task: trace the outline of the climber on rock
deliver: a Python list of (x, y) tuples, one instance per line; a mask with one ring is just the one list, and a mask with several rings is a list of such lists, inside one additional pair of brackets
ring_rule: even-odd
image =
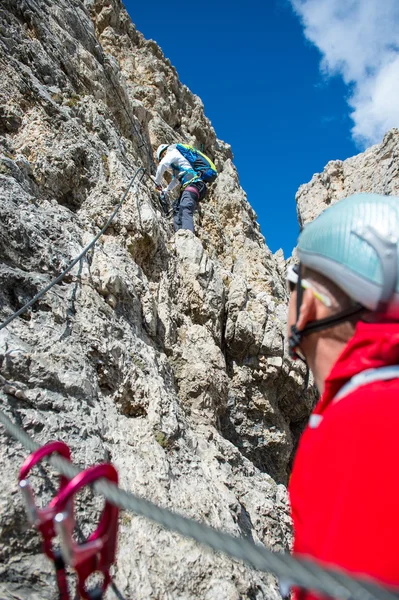
[[(373, 194), (357, 194), (334, 204), (303, 229), (298, 240), (299, 264), (288, 269), (287, 279), (290, 289), (288, 332), (291, 356), (306, 360), (312, 372), (321, 397), (300, 440), (289, 488), (295, 536), (294, 553), (314, 558), (321, 562), (371, 577), (383, 584), (399, 586), (398, 517), (399, 480), (396, 469), (399, 459), (398, 433), (399, 429), (399, 198)], [(308, 600), (315, 597), (305, 591), (297, 594), (297, 598)]]
[[(162, 144), (158, 147), (156, 155), (159, 165), (155, 176), (153, 180), (157, 188), (163, 194), (161, 199), (164, 203), (170, 192), (180, 185), (181, 192), (178, 198), (173, 204), (174, 226), (175, 232), (179, 229), (187, 229), (194, 232), (193, 215), (199, 201), (203, 199), (207, 192), (206, 182), (213, 182), (217, 175), (216, 169), (211, 160), (193, 147), (180, 144)], [(173, 177), (166, 189), (162, 189), (161, 181), (166, 170), (171, 171)]]

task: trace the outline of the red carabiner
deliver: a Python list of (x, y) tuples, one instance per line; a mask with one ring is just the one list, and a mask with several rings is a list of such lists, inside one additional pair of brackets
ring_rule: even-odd
[(55, 517), (55, 527), (61, 542), (61, 549), (65, 562), (73, 567), (78, 575), (78, 589), (81, 596), (85, 599), (90, 600), (91, 595), (85, 586), (87, 578), (96, 571), (102, 572), (104, 579), (100, 589), (103, 594), (111, 580), (109, 570), (115, 559), (119, 509), (110, 502), (106, 501), (97, 529), (93, 532), (85, 542), (78, 544), (73, 539), (73, 533), (75, 522), (73, 514), (65, 509), (76, 493), (82, 488), (101, 478), (106, 479), (116, 484), (118, 483), (118, 473), (111, 464), (104, 464), (91, 467), (74, 477), (51, 503), (52, 509), (57, 513)]
[[(29, 456), (24, 462), (20, 470), (19, 477), (19, 487), (23, 495), (24, 500), (29, 521), (42, 534), (44, 551), (48, 557), (54, 560), (54, 552), (52, 546), (52, 539), (56, 536), (53, 521), (57, 511), (50, 504), (44, 508), (37, 508), (35, 498), (27, 477), (32, 468), (45, 457), (57, 452), (66, 459), (70, 461), (71, 453), (69, 448), (63, 441), (53, 441), (43, 446)], [(66, 477), (60, 475), (60, 481), (58, 494), (66, 487), (69, 481)], [(67, 508), (72, 512), (72, 505)]]

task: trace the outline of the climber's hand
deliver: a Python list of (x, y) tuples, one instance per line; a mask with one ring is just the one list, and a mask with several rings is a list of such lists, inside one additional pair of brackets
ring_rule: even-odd
[(150, 176), (150, 177), (154, 184), (156, 189), (159, 191), (162, 191), (162, 186), (156, 183), (155, 178), (155, 176), (151, 175)]

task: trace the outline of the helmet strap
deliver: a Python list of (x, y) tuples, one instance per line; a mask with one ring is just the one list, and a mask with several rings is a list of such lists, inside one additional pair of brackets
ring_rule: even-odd
[(308, 323), (299, 333), (303, 336), (332, 327), (348, 320), (352, 317), (366, 310), (364, 306), (359, 303), (357, 303), (342, 311), (329, 317)]
[(297, 295), (296, 298), (296, 324), (291, 326), (291, 334), (289, 338), (289, 353), (291, 358), (295, 359), (299, 359), (306, 363), (306, 360), (296, 352), (299, 346), (302, 338), (302, 331), (298, 330), (297, 325), (300, 313), (303, 297), (303, 289), (301, 283), (302, 278), (301, 271), (301, 263), (299, 263), (298, 268), (298, 278), (296, 286)]
[(298, 272), (298, 277), (296, 289), (297, 290), (296, 303), (296, 321), (297, 323), (300, 315), (300, 310), (302, 305), (303, 297), (302, 276), (302, 267), (301, 263), (299, 263)]
[[(304, 381), (304, 386), (302, 392), (305, 392), (307, 389), (309, 381), (310, 370), (305, 357), (298, 354), (297, 349), (299, 347), (302, 337), (302, 331), (298, 330), (296, 324), (291, 327), (291, 334), (289, 338), (289, 355), (294, 359), (298, 359), (302, 361), (306, 367), (306, 371)], [(303, 289), (301, 283), (302, 278), (301, 269), (301, 264), (299, 264), (298, 275), (297, 287), (296, 308), (296, 322), (298, 322), (301, 307), (303, 298)]]
[[(303, 329), (299, 330), (296, 324), (292, 326), (291, 329), (291, 334), (289, 338), (289, 353), (292, 359), (299, 359), (306, 363), (306, 360), (298, 354), (297, 349), (301, 342), (303, 337), (315, 332), (330, 328), (348, 320), (352, 317), (360, 313), (365, 310), (365, 307), (359, 303), (357, 303), (338, 313), (325, 318), (309, 322)], [(299, 267), (297, 287), (296, 310), (296, 323), (298, 322), (301, 307), (303, 298), (303, 289), (301, 283), (301, 263)]]
[(333, 327), (343, 322), (344, 322), (366, 310), (364, 306), (358, 303), (357, 303), (341, 312), (325, 318), (323, 319), (312, 321), (305, 326), (301, 331), (297, 329), (296, 325), (291, 326), (291, 335), (289, 339), (289, 350), (291, 358), (302, 358), (297, 353), (297, 349), (301, 342), (303, 337), (311, 334), (320, 331)]

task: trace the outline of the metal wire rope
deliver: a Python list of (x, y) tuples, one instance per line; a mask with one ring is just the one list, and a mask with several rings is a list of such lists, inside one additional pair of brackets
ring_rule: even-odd
[[(164, 527), (236, 559), (240, 560), (261, 571), (271, 572), (281, 579), (288, 580), (291, 584), (318, 592), (328, 596), (345, 600), (398, 600), (396, 591), (386, 589), (371, 581), (352, 577), (341, 571), (325, 568), (310, 560), (294, 558), (290, 554), (275, 553), (263, 546), (253, 544), (245, 539), (237, 538), (162, 508), (149, 501), (130, 494), (101, 479), (94, 486), (95, 493), (103, 496), (118, 507), (147, 518)], [(145, 172), (144, 167), (139, 167), (132, 177), (126, 190), (117, 206), (102, 229), (64, 271), (20, 309), (14, 313), (0, 325), (1, 330), (22, 314), (61, 280), (88, 252), (106, 230), (119, 210), (128, 194), (139, 172), (142, 172), (141, 182)], [(7, 432), (32, 453), (41, 447), (0, 410), (0, 420)], [(47, 461), (62, 474), (71, 479), (80, 472), (79, 468), (58, 456), (53, 456)], [(141, 142), (139, 148), (145, 146), (152, 166), (153, 159), (143, 138), (125, 105), (112, 79), (105, 68), (105, 74), (118, 97), (125, 112)], [(97, 39), (89, 33), (99, 47), (104, 66), (107, 59)], [(76, 17), (84, 27), (74, 4)]]
[[(137, 126), (125, 104), (121, 95), (111, 76), (108, 72), (109, 62), (107, 56), (106, 56), (98, 39), (87, 28), (83, 22), (78, 12), (76, 5), (71, 1), (70, 3), (73, 9), (75, 15), (80, 23), (83, 31), (94, 41), (95, 47), (100, 53), (104, 69), (104, 73), (108, 81), (111, 85), (120, 102), (122, 107), (136, 134), (140, 141), (138, 149), (145, 148), (152, 170), (155, 166), (152, 153), (152, 148), (149, 147), (145, 140), (141, 131)], [(35, 11), (36, 7), (34, 7), (30, 4), (30, 0), (24, 0), (32, 11)], [(132, 165), (125, 154), (125, 158), (131, 168), (133, 168)], [(83, 2), (80, 8), (85, 9)]]
[(136, 178), (140, 171), (143, 173), (139, 181), (141, 181), (146, 170), (142, 167), (138, 167), (131, 179), (126, 190), (123, 195), (120, 201), (101, 230), (76, 258), (70, 263), (68, 267), (53, 280), (43, 289), (34, 296), (33, 298), (17, 311), (15, 312), (2, 323), (0, 325), (0, 331), (4, 328), (14, 320), (14, 319), (22, 314), (43, 296), (55, 285), (61, 281), (65, 276), (87, 253), (95, 244), (109, 226), (122, 205), (130, 190)]
[[(259, 570), (270, 572), (294, 585), (322, 593), (328, 596), (348, 600), (399, 600), (395, 592), (384, 588), (373, 582), (362, 579), (353, 578), (342, 572), (321, 567), (313, 561), (294, 558), (288, 554), (275, 553), (262, 546), (254, 544), (245, 539), (237, 538), (164, 509), (148, 501), (128, 493), (109, 483), (102, 479), (94, 485), (94, 491), (119, 507), (145, 517), (166, 528), (246, 563)], [(120, 201), (101, 230), (76, 258), (70, 264), (66, 269), (20, 309), (14, 313), (0, 325), (0, 331), (31, 306), (55, 285), (83, 258), (109, 226), (122, 205), (139, 173), (142, 172), (141, 182), (145, 172), (144, 167), (138, 167)], [(9, 433), (32, 453), (41, 447), (13, 422), (0, 410), (0, 421)], [(53, 456), (47, 461), (62, 474), (71, 479), (81, 471), (75, 466), (58, 456)]]
[(73, 2), (71, 2), (74, 12), (80, 23), (83, 29), (95, 43), (95, 47), (99, 50), (103, 63), (105, 75), (115, 92), (127, 117), (140, 141), (139, 149), (144, 147), (147, 153), (150, 162), (151, 168), (154, 168), (154, 162), (152, 154), (152, 149), (149, 148), (142, 134), (138, 129), (119, 92), (110, 74), (108, 74), (107, 69), (108, 60), (99, 41), (85, 26), (79, 15), (77, 8)]
[[(270, 572), (293, 585), (321, 593), (327, 596), (344, 600), (398, 600), (397, 590), (389, 590), (370, 580), (350, 576), (342, 571), (322, 567), (310, 560), (295, 558), (288, 554), (276, 553), (263, 546), (257, 545), (245, 539), (237, 538), (162, 508), (149, 501), (122, 490), (115, 485), (104, 480), (100, 480), (94, 484), (94, 492), (120, 508), (144, 517), (170, 530), (192, 539), (217, 551), (244, 562), (258, 570)], [(15, 424), (0, 409), (0, 421), (8, 432), (30, 452), (36, 451), (40, 446)], [(57, 455), (54, 455), (47, 460), (60, 473), (70, 479), (80, 472), (79, 468)]]

